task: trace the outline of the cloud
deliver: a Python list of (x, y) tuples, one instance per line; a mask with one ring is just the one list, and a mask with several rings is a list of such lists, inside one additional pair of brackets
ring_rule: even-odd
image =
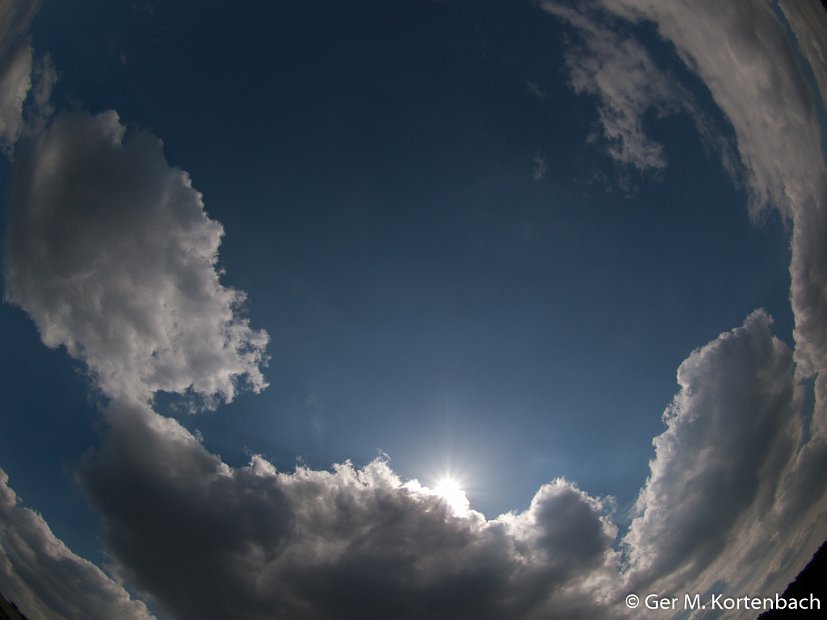
[(578, 94), (595, 95), (600, 102), (598, 108), (599, 121), (609, 154), (617, 162), (635, 167), (642, 171), (665, 168), (666, 160), (662, 146), (647, 137), (643, 125), (645, 112), (655, 106), (662, 112), (675, 107), (680, 99), (672, 83), (656, 65), (642, 45), (632, 38), (626, 37), (573, 8), (556, 3), (546, 2), (541, 7), (576, 27), (583, 44), (570, 47), (567, 51), (565, 60), (571, 76), (571, 85)]
[(233, 400), (242, 377), (254, 392), (266, 386), (260, 367), (266, 360), (267, 333), (251, 329), (247, 320), (238, 316), (245, 294), (221, 284), (216, 258), (224, 228), (206, 215), (201, 194), (194, 189), (186, 172), (167, 165), (160, 140), (148, 132), (137, 131), (128, 136), (115, 111), (108, 111), (95, 116), (81, 113), (59, 115), (52, 124), (17, 150), (5, 259), (6, 299), (24, 309), (34, 321), (44, 343), (51, 348), (63, 345), (71, 356), (86, 363), (97, 385), (108, 396), (148, 401), (156, 391), (192, 393), (204, 399)]
[(205, 450), (198, 440), (176, 422), (155, 413), (143, 405), (112, 403), (106, 413), (110, 425), (103, 447), (85, 469), (82, 479), (103, 516), (109, 546), (127, 569), (134, 583), (151, 593), (178, 618), (230, 617), (349, 618), (379, 617), (406, 618), (552, 618), (595, 617), (601, 604), (585, 586), (612, 572), (618, 555), (610, 548), (617, 531), (607, 518), (610, 502), (590, 497), (566, 481), (558, 480), (539, 489), (527, 511), (488, 521), (479, 513), (456, 517), (444, 499), (413, 481), (403, 483), (382, 460), (358, 469), (346, 462), (326, 472), (300, 468), (293, 473), (280, 473), (259, 456), (246, 467), (232, 468)]
[[(797, 455), (795, 466), (784, 474), (783, 502), (792, 507), (782, 521), (786, 530), (801, 537), (797, 547), (804, 554), (811, 553), (820, 541), (804, 534), (812, 532), (812, 523), (824, 520), (825, 490), (822, 473), (827, 463), (827, 271), (827, 169), (820, 116), (824, 117), (825, 59), (822, 45), (827, 29), (827, 14), (812, 2), (796, 8), (790, 3), (779, 4), (780, 13), (768, 2), (720, 3), (716, 2), (656, 3), (632, 0), (605, 0), (604, 4), (618, 16), (635, 21), (649, 20), (655, 23), (661, 36), (671, 42), (688, 67), (697, 73), (734, 128), (744, 179), (750, 194), (750, 213), (757, 219), (773, 208), (791, 223), (790, 299), (795, 323), (793, 355), (797, 378), (813, 377), (814, 407), (806, 429), (809, 439)], [(794, 49), (780, 15), (784, 15), (799, 49)], [(801, 21), (804, 13), (812, 19), (804, 26)], [(772, 569), (782, 575), (785, 569), (779, 565)]]
[[(698, 74), (734, 128), (738, 151), (750, 196), (752, 215), (758, 217), (772, 207), (793, 222), (791, 302), (795, 316), (796, 360), (800, 376), (814, 375), (827, 366), (827, 247), (823, 242), (827, 229), (827, 173), (821, 141), (822, 133), (812, 87), (805, 78), (806, 69), (799, 64), (801, 56), (792, 46), (771, 2), (720, 3), (715, 1), (656, 3), (640, 0), (604, 0), (605, 6), (617, 15), (634, 21), (647, 20), (654, 22), (663, 38), (671, 42), (688, 67)], [(784, 3), (785, 10), (798, 26), (799, 39), (806, 42), (800, 53), (810, 52), (809, 65), (822, 89), (826, 66), (822, 47), (812, 41), (816, 33), (827, 34), (827, 18), (824, 11), (808, 11), (813, 20), (805, 31), (790, 4)]]
[(22, 507), (15, 493), (8, 485), (8, 475), (0, 468), (0, 589), (6, 597), (15, 601), (31, 620), (66, 618), (82, 618), (108, 620), (112, 618), (147, 620), (153, 617), (142, 602), (131, 599), (127, 591), (92, 563), (76, 555), (57, 539), (42, 517), (28, 508)]
[(543, 179), (547, 173), (547, 166), (546, 161), (543, 155), (540, 151), (536, 151), (532, 159), (533, 163), (532, 176), (533, 180), (538, 181)]
[(794, 0), (781, 0), (778, 4), (792, 32), (801, 51), (801, 55), (809, 64), (821, 99), (822, 105), (827, 99), (827, 44), (824, 40), (823, 31), (826, 19), (823, 3), (813, 0), (798, 1)]
[[(619, 553), (610, 498), (595, 498), (561, 478), (539, 488), (527, 510), (489, 520), (475, 511), (459, 517), (437, 494), (413, 481), (404, 482), (381, 459), (358, 469), (347, 462), (325, 471), (278, 472), (260, 456), (241, 468), (230, 467), (178, 423), (151, 410), (152, 395), (161, 390), (231, 401), (244, 378), (254, 391), (266, 386), (261, 372), (267, 337), (238, 315), (244, 294), (221, 284), (216, 260), (223, 227), (209, 218), (186, 173), (167, 164), (159, 139), (146, 132), (128, 133), (115, 112), (61, 114), (16, 146), (13, 193), (5, 256), (6, 297), (31, 315), (46, 346), (61, 346), (87, 365), (92, 380), (108, 397), (104, 443), (82, 468), (81, 480), (101, 514), (108, 547), (128, 580), (178, 618), (228, 617), (351, 618), (626, 618), (622, 597), (632, 586), (687, 592), (721, 582), (734, 594), (779, 591), (824, 534), (825, 488), (822, 478), (827, 456), (825, 344), (824, 166), (815, 114), (807, 105), (808, 87), (793, 70), (796, 62), (773, 12), (758, 4), (606, 2), (615, 17), (571, 10), (549, 1), (542, 6), (577, 28), (582, 39), (567, 57), (574, 89), (596, 97), (604, 140), (616, 161), (643, 171), (665, 167), (663, 148), (645, 135), (644, 114), (688, 112), (709, 141), (716, 135), (685, 91), (656, 65), (640, 43), (617, 30), (618, 20), (653, 19), (732, 121), (755, 215), (771, 203), (793, 221), (793, 300), (797, 341), (793, 352), (771, 334), (769, 317), (761, 311), (689, 356), (678, 371), (679, 391), (664, 416), (666, 430), (654, 440), (655, 456)], [(39, 610), (69, 604), (76, 591), (48, 591), (25, 575), (34, 549), (63, 549), (60, 566), (85, 566), (90, 575), (106, 576), (61, 546), (38, 516), (22, 507), (4, 482), (4, 568), (11, 595)], [(809, 424), (800, 414), (804, 393), (796, 377), (816, 373), (816, 406)], [(780, 139), (779, 153), (791, 159), (776, 162), (769, 144)]]
[[(729, 144), (710, 118), (701, 111), (694, 98), (670, 73), (660, 67), (641, 43), (624, 29), (622, 23), (606, 14), (596, 11), (588, 3), (577, 8), (552, 0), (545, 0), (539, 4), (543, 10), (558, 17), (574, 28), (576, 36), (566, 50), (565, 62), (570, 74), (572, 87), (575, 93), (596, 96), (599, 132), (591, 133), (587, 140), (603, 144), (610, 157), (622, 166), (644, 172), (656, 172), (667, 167), (667, 159), (662, 145), (649, 137), (645, 128), (647, 116), (651, 114), (661, 117), (682, 113), (690, 115), (707, 149), (718, 154), (724, 166), (733, 171), (736, 165)], [(625, 186), (629, 179), (620, 178)]]
[[(358, 469), (347, 463), (324, 472), (301, 468), (293, 473), (278, 472), (259, 456), (246, 467), (232, 469), (177, 423), (155, 413), (147, 405), (112, 402), (106, 413), (109, 426), (102, 448), (85, 466), (81, 478), (103, 517), (108, 546), (133, 582), (181, 619), (203, 617), (211, 608), (226, 617), (254, 617), (267, 611), (289, 617), (623, 618), (627, 613), (620, 598), (629, 591), (703, 591), (713, 585), (734, 594), (778, 591), (806, 558), (792, 551), (825, 533), (814, 526), (824, 505), (793, 501), (801, 496), (790, 483), (801, 480), (802, 389), (794, 379), (792, 351), (770, 333), (771, 317), (757, 310), (740, 326), (692, 353), (677, 371), (680, 390), (663, 416), (668, 429), (654, 439), (655, 455), (629, 530), (622, 539), (623, 563), (615, 545), (618, 531), (612, 520), (612, 500), (592, 497), (560, 478), (540, 488), (526, 511), (489, 520), (472, 510), (466, 518), (454, 515), (445, 500), (413, 480), (403, 483), (383, 460)], [(797, 512), (804, 507), (812, 525), (803, 529)]]
[(545, 100), (547, 98), (546, 94), (536, 82), (532, 80), (526, 80), (526, 88), (529, 93), (533, 96), (541, 100)]
[(802, 389), (794, 380), (792, 354), (787, 346), (771, 334), (769, 316), (760, 311), (751, 314), (743, 325), (694, 352), (681, 365), (677, 374), (680, 390), (663, 416), (668, 430), (654, 439), (655, 457), (650, 465), (651, 474), (637, 501), (637, 515), (623, 541), (629, 551), (630, 583), (662, 581), (663, 592), (684, 589), (693, 583), (694, 591), (703, 591), (721, 578), (762, 579), (768, 561), (755, 562), (756, 556), (786, 550), (789, 540), (783, 539), (770, 546), (767, 541), (779, 536), (778, 527), (786, 506), (779, 499), (785, 472), (791, 468), (802, 439)]
[[(626, 539), (637, 579), (665, 571), (664, 579), (694, 578), (705, 584), (724, 575), (765, 588), (782, 586), (824, 536), (825, 484), (816, 472), (827, 466), (827, 245), (827, 179), (817, 104), (824, 101), (825, 56), (822, 41), (827, 30), (827, 16), (816, 3), (720, 2), (653, 2), (646, 0), (603, 0), (580, 12), (549, 1), (541, 6), (574, 26), (585, 43), (568, 50), (574, 90), (596, 95), (603, 125), (616, 121), (620, 134), (633, 145), (647, 145), (641, 120), (652, 102), (671, 101), (674, 93), (686, 93), (676, 85), (668, 84), (630, 37), (608, 32), (609, 24), (651, 22), (689, 68), (698, 75), (734, 129), (739, 163), (724, 166), (749, 189), (751, 215), (756, 219), (774, 208), (792, 223), (791, 300), (795, 323), (792, 367), (783, 348), (773, 342), (761, 314), (750, 317), (742, 330), (692, 355), (678, 372), (682, 389), (667, 416), (668, 432), (655, 440), (656, 453), (651, 476), (638, 501), (639, 514)], [(721, 376), (738, 383), (750, 375), (767, 381), (746, 409), (733, 399)], [(811, 421), (793, 414), (800, 401), (791, 370), (799, 378), (814, 376), (814, 406)], [(733, 425), (756, 422), (753, 416), (763, 417), (765, 426), (748, 442), (755, 454), (743, 451), (743, 443), (750, 435), (734, 432)], [(682, 460), (694, 451), (710, 460), (693, 465)], [(683, 95), (686, 108), (697, 119), (698, 107)], [(709, 139), (708, 123), (696, 121), (696, 128)], [(638, 167), (649, 165), (646, 158), (627, 157)], [(753, 342), (738, 355), (734, 342)], [(721, 363), (731, 348), (734, 358), (726, 365)], [(800, 47), (793, 49), (787, 24)], [(699, 544), (701, 533), (714, 542)], [(654, 71), (650, 86), (643, 73)], [(651, 167), (662, 161), (653, 156)], [(697, 509), (707, 503), (704, 515)]]
[(11, 156), (12, 150), (24, 129), (23, 106), (32, 85), (32, 75), (33, 49), (26, 34), (30, 23), (40, 6), (40, 2), (10, 1), (0, 6), (0, 148), (6, 156)]

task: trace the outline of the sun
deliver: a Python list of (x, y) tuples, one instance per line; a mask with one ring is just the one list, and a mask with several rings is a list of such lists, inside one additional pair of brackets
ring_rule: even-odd
[(434, 489), (434, 493), (443, 499), (455, 515), (460, 516), (466, 515), (470, 509), (470, 504), (464, 491), (461, 487), (460, 481), (451, 476), (443, 476), (437, 483)]

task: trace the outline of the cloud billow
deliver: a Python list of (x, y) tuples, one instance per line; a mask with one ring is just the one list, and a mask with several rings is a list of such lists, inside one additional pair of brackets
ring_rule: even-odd
[(681, 389), (663, 415), (668, 430), (654, 439), (655, 457), (650, 464), (651, 474), (637, 501), (637, 515), (624, 539), (630, 557), (630, 583), (664, 581), (674, 590), (695, 582), (698, 592), (712, 585), (721, 575), (737, 566), (743, 578), (753, 569), (747, 560), (778, 528), (780, 515), (787, 507), (776, 499), (782, 476), (792, 465), (802, 439), (802, 389), (794, 380), (792, 354), (787, 346), (771, 334), (769, 317), (759, 310), (748, 317), (743, 326), (725, 334), (691, 354), (677, 370)]
[(176, 422), (158, 415), (144, 405), (112, 403), (106, 413), (110, 426), (103, 446), (82, 473), (85, 484), (104, 518), (109, 544), (134, 581), (182, 619), (211, 617), (336, 618), (392, 617), (397, 618), (563, 618), (599, 609), (582, 587), (587, 578), (614, 571), (618, 555), (611, 549), (616, 532), (608, 517), (609, 504), (590, 497), (563, 479), (540, 488), (527, 512), (486, 520), (479, 512), (457, 517), (443, 498), (413, 481), (404, 484), (383, 460), (358, 468), (346, 463), (324, 472), (301, 468), (292, 473), (280, 473), (259, 456), (246, 467), (231, 469)]
[(44, 344), (52, 348), (63, 345), (70, 355), (86, 363), (96, 385), (110, 398), (130, 398), (148, 402), (157, 391), (195, 394), (210, 404), (234, 399), (241, 379), (256, 393), (266, 386), (260, 367), (266, 360), (267, 333), (251, 329), (247, 320), (238, 316), (244, 293), (222, 285), (216, 259), (224, 228), (205, 214), (201, 194), (192, 188), (188, 174), (167, 164), (160, 140), (147, 132), (137, 132), (125, 139), (126, 130), (113, 110), (99, 114), (74, 113), (59, 115), (47, 129), (19, 147), (15, 165), (11, 215), (7, 229), (5, 265), (6, 299), (24, 309), (35, 322)]

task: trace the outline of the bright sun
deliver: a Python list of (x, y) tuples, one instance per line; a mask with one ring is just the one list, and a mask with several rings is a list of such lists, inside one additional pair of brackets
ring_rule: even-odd
[(467, 514), (470, 508), (470, 503), (466, 496), (457, 479), (449, 476), (445, 476), (438, 481), (434, 490), (437, 495), (444, 499), (447, 504), (456, 515), (461, 516)]

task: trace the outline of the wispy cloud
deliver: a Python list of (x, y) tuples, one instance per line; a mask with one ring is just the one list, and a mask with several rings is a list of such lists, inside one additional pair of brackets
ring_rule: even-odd
[(9, 1), (0, 6), (0, 148), (7, 156), (11, 155), (13, 148), (24, 128), (23, 111), (24, 103), (32, 86), (33, 49), (27, 35), (30, 22), (39, 9), (40, 2), (21, 2)]
[(536, 181), (542, 180), (547, 175), (547, 166), (545, 158), (540, 151), (536, 151), (532, 159), (533, 163), (532, 178)]
[[(613, 160), (623, 167), (645, 173), (657, 172), (667, 167), (667, 159), (663, 146), (648, 135), (645, 124), (649, 115), (661, 117), (684, 113), (692, 118), (705, 147), (719, 156), (724, 166), (735, 174), (736, 163), (729, 144), (706, 113), (702, 111), (692, 95), (671, 73), (658, 65), (643, 44), (626, 30), (621, 21), (600, 10), (598, 4), (584, 4), (575, 8), (568, 3), (546, 0), (540, 6), (570, 25), (576, 34), (566, 51), (565, 58), (573, 89), (576, 93), (595, 97), (598, 102), (597, 111), (598, 115), (597, 130), (588, 135), (588, 141), (602, 146)], [(627, 185), (631, 184), (625, 172), (621, 170), (621, 183)]]
[(596, 96), (600, 103), (598, 109), (600, 127), (610, 156), (619, 163), (633, 166), (642, 171), (662, 169), (667, 165), (662, 145), (648, 138), (643, 125), (644, 114), (648, 109), (657, 108), (662, 112), (676, 108), (681, 99), (671, 80), (659, 69), (643, 46), (637, 41), (622, 34), (582, 12), (569, 6), (547, 1), (542, 5), (545, 10), (563, 19), (576, 28), (582, 43), (567, 50), (566, 62), (570, 72), (572, 88), (578, 93)]
[(542, 90), (538, 83), (532, 80), (526, 80), (526, 88), (529, 93), (535, 97), (541, 100), (545, 100), (547, 97), (546, 93)]

